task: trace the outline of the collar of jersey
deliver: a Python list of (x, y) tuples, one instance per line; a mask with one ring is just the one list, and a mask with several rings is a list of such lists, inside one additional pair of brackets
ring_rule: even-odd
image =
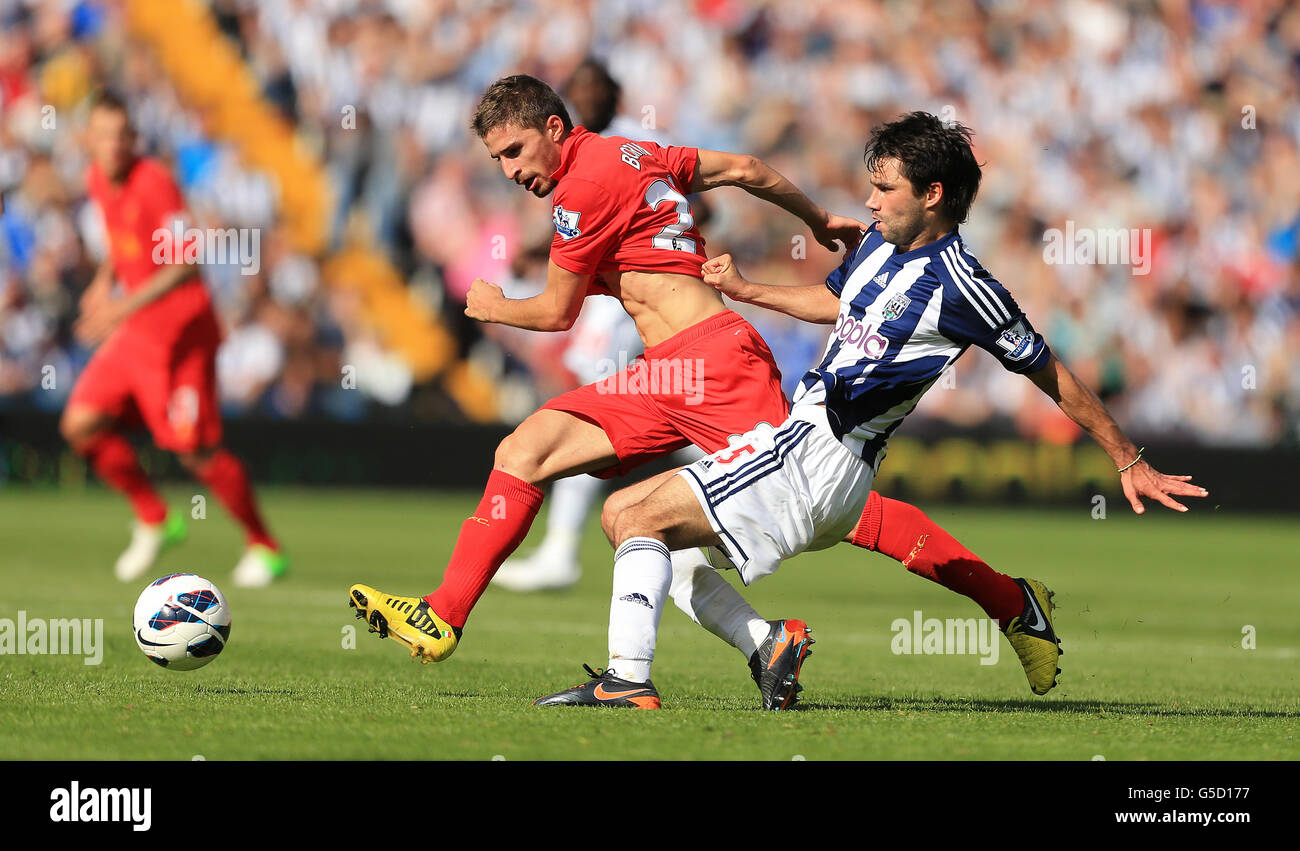
[(958, 229), (954, 228), (943, 236), (932, 242), (907, 252), (893, 254), (890, 259), (903, 263), (920, 256), (937, 254), (948, 247), (959, 237)]
[(557, 181), (565, 175), (570, 167), (580, 144), (590, 137), (594, 135), (584, 127), (576, 124), (562, 145), (560, 166), (550, 175), (550, 180)]
[(133, 158), (132, 162), (126, 170), (120, 183), (113, 183), (96, 163), (92, 162), (89, 167), (94, 177), (115, 196), (120, 195), (131, 181), (132, 177), (144, 159), (138, 156)]

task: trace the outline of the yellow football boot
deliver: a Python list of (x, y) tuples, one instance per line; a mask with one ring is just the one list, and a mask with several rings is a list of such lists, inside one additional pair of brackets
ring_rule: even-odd
[(351, 587), (349, 601), (351, 607), (355, 608), (357, 618), (367, 621), (370, 632), (377, 632), (381, 638), (394, 637), (410, 648), (410, 655), (424, 663), (443, 661), (453, 653), (458, 643), (460, 631), (439, 618), (422, 598), (390, 595), (368, 586), (359, 584)]
[(1033, 579), (1016, 578), (1025, 596), (1025, 606), (1022, 614), (1011, 619), (1003, 629), (1024, 668), (1031, 690), (1038, 695), (1046, 694), (1057, 684), (1056, 677), (1060, 673), (1059, 660), (1062, 651), (1052, 623), (1052, 615), (1055, 605), (1052, 601), (1054, 594), (1042, 583)]

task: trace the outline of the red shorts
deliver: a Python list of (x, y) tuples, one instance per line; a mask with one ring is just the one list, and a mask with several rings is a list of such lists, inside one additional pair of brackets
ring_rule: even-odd
[(214, 315), (208, 310), (191, 322), (171, 345), (161, 343), (154, 337), (131, 328), (121, 328), (110, 336), (93, 355), (73, 389), (67, 404), (86, 406), (129, 423), (141, 421), (149, 429), (157, 446), (174, 452), (187, 452), (214, 447), (221, 442), (221, 425), (217, 395), (215, 360), (221, 334)]
[(619, 459), (616, 465), (592, 474), (603, 479), (622, 474), (645, 462), (692, 444), (710, 453), (727, 447), (730, 436), (743, 434), (762, 421), (776, 426), (786, 419), (789, 406), (782, 392), (780, 372), (767, 345), (755, 329), (738, 313), (728, 310), (700, 322), (647, 350), (622, 372), (551, 399), (543, 408), (566, 412), (597, 425), (608, 435)]

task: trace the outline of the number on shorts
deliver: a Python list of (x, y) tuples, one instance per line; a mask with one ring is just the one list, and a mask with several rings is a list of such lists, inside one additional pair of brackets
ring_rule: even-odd
[(665, 200), (674, 202), (677, 214), (677, 222), (662, 229), (652, 240), (652, 245), (656, 248), (694, 252), (697, 245), (693, 239), (681, 237), (684, 232), (694, 226), (694, 222), (687, 199), (677, 191), (665, 180), (657, 179), (650, 184), (646, 191), (645, 200), (653, 210), (657, 210), (658, 206)]
[(716, 463), (721, 464), (727, 464), (732, 462), (738, 458), (742, 453), (747, 454), (753, 454), (755, 450), (752, 444), (746, 444), (746, 445), (735, 448), (731, 454), (725, 458), (721, 457), (715, 456)]

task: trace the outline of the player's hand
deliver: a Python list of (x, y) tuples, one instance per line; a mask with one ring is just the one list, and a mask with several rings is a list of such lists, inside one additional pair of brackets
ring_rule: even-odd
[(722, 254), (705, 262), (702, 266), (702, 273), (704, 282), (725, 295), (739, 301), (746, 301), (745, 294), (751, 284), (742, 277), (730, 254)]
[(129, 312), (124, 299), (119, 298), (93, 303), (90, 310), (82, 314), (73, 327), (74, 336), (85, 345), (94, 346), (101, 342), (125, 319)]
[(1184, 512), (1189, 509), (1174, 499), (1170, 495), (1197, 497), (1208, 497), (1208, 490), (1191, 483), (1191, 476), (1184, 475), (1176, 476), (1161, 474), (1144, 461), (1140, 461), (1131, 468), (1120, 474), (1123, 492), (1136, 514), (1145, 513), (1145, 507), (1141, 500), (1145, 498), (1152, 499), (1175, 511)]
[(480, 278), (476, 278), (467, 294), (465, 314), (469, 318), (484, 322), (492, 322), (493, 308), (505, 299), (502, 289), (496, 285)]
[(92, 313), (105, 306), (110, 299), (110, 286), (100, 284), (97, 280), (85, 289), (79, 300), (79, 310), (82, 315)]
[(852, 218), (832, 214), (828, 214), (825, 222), (812, 228), (814, 237), (821, 245), (831, 251), (839, 251), (841, 246), (837, 243), (843, 243), (844, 250), (856, 247), (868, 226), (862, 222)]

